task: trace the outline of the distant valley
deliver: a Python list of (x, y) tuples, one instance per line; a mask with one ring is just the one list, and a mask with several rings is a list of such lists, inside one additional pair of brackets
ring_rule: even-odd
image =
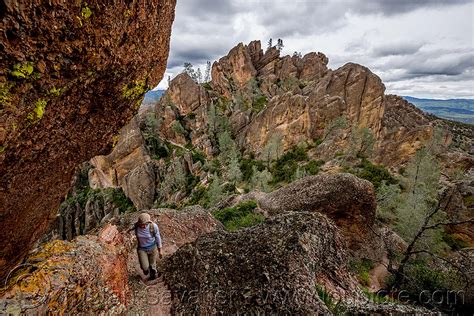
[(413, 104), (417, 107), (424, 111), (442, 118), (448, 119), (470, 124), (474, 124), (474, 99), (450, 99), (446, 100), (432, 99), (421, 99), (413, 97), (407, 96), (403, 96), (404, 99)]

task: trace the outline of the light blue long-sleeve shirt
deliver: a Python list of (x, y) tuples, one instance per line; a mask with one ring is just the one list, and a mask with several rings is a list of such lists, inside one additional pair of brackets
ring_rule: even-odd
[[(142, 250), (148, 250), (152, 249), (156, 244), (158, 248), (162, 248), (162, 243), (160, 233), (158, 227), (156, 223), (148, 223), (144, 229), (139, 226), (136, 227), (136, 234), (138, 242), (138, 248)], [(151, 234), (149, 225), (153, 224), (154, 226), (154, 236), (151, 235)]]

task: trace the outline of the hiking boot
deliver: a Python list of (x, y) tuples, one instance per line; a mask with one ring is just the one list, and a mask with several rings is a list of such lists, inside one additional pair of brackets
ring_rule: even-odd
[(150, 275), (149, 280), (153, 280), (157, 278), (157, 273), (155, 269), (151, 269), (151, 271)]
[(143, 271), (144, 275), (148, 275), (149, 274), (149, 270), (145, 270)]

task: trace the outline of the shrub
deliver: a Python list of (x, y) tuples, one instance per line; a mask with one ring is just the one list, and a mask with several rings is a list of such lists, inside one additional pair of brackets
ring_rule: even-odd
[(157, 159), (166, 158), (169, 156), (169, 151), (168, 147), (164, 144), (161, 143), (161, 142), (155, 135), (151, 134), (145, 134), (144, 137), (145, 141), (145, 145), (153, 159)]
[(456, 234), (449, 234), (445, 232), (444, 231), (442, 235), (442, 239), (452, 250), (456, 251), (465, 248), (469, 246), (469, 243), (464, 240), (460, 239)]
[(200, 205), (204, 207), (208, 207), (209, 203), (209, 199), (208, 190), (207, 188), (201, 185), (197, 185), (193, 190), (191, 194), (189, 201), (185, 204), (190, 205)]
[(113, 204), (119, 208), (121, 214), (122, 213), (128, 212), (132, 212), (136, 211), (136, 209), (131, 200), (126, 196), (121, 188), (109, 188), (105, 189), (105, 194), (109, 196), (111, 199)]
[(251, 200), (243, 202), (234, 207), (228, 208), (221, 210), (215, 211), (211, 214), (225, 226), (228, 231), (234, 231), (244, 227), (250, 227), (264, 221), (265, 217), (263, 215), (255, 213), (254, 211), (257, 206), (256, 202)]
[(316, 175), (319, 173), (320, 169), (321, 166), (324, 165), (325, 162), (322, 160), (312, 160), (304, 166), (304, 170), (309, 174), (312, 175)]
[(342, 315), (346, 314), (347, 309), (344, 305), (341, 300), (336, 303), (334, 299), (331, 294), (322, 287), (318, 285), (317, 284), (316, 288), (318, 295), (321, 300), (334, 315)]
[(295, 146), (281, 157), (277, 159), (272, 167), (271, 171), (273, 175), (272, 183), (275, 184), (281, 182), (289, 182), (293, 180), (295, 174), (298, 167), (298, 162), (307, 160), (308, 158), (306, 151), (303, 147)]
[(258, 171), (261, 171), (265, 169), (265, 166), (263, 162), (258, 160), (252, 159), (251, 158), (247, 159), (243, 158), (240, 162), (240, 168), (242, 172), (243, 177), (242, 178), (244, 182), (248, 182), (252, 178), (253, 172), (253, 167), (255, 166)]
[(252, 111), (256, 113), (258, 113), (263, 110), (266, 105), (267, 101), (267, 97), (264, 95), (257, 95), (252, 101)]
[(354, 173), (359, 177), (365, 179), (369, 181), (374, 185), (375, 189), (378, 189), (383, 180), (387, 185), (393, 184), (397, 184), (398, 182), (389, 172), (386, 168), (376, 165), (372, 163), (366, 159), (362, 159), (362, 162), (358, 166), (359, 170)]
[(355, 272), (357, 275), (359, 282), (364, 285), (367, 286), (369, 285), (369, 273), (370, 271), (373, 267), (373, 262), (368, 259), (364, 258), (360, 260), (354, 260), (350, 262), (350, 266), (351, 270)]
[(194, 163), (200, 161), (202, 165), (204, 165), (206, 161), (206, 157), (202, 151), (195, 149), (197, 150), (192, 151), (192, 159)]

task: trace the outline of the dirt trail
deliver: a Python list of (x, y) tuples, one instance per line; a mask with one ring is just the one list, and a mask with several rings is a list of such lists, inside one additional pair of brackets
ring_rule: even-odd
[[(127, 264), (129, 275), (129, 286), (131, 293), (131, 301), (127, 313), (129, 315), (155, 315), (160, 316), (167, 315), (171, 315), (171, 294), (161, 277), (153, 281), (146, 281), (148, 277), (144, 275), (139, 267), (139, 265), (136, 253), (133, 250), (129, 255)], [(157, 265), (161, 263), (159, 258)]]

